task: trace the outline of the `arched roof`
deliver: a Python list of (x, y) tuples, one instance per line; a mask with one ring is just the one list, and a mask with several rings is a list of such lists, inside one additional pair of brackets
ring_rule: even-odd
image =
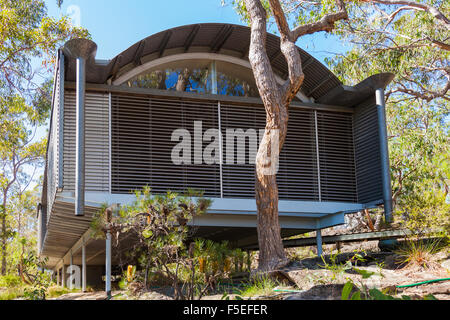
[[(113, 81), (136, 68), (152, 61), (173, 55), (178, 55), (186, 53), (207, 53), (225, 55), (235, 60), (248, 61), (248, 52), (250, 41), (250, 28), (245, 26), (219, 23), (203, 23), (177, 27), (154, 34), (136, 43), (109, 61), (90, 61), (87, 66), (86, 73), (86, 81), (90, 83), (97, 83), (104, 84), (109, 80)], [(342, 84), (334, 74), (321, 63), (305, 51), (298, 48), (301, 56), (305, 78), (301, 90), (307, 97), (311, 97), (317, 100)], [(280, 38), (272, 34), (268, 34), (266, 46), (268, 55), (275, 73), (281, 78), (287, 78), (288, 69), (283, 55), (280, 50)], [(75, 61), (69, 57), (66, 68), (66, 80), (75, 82)]]

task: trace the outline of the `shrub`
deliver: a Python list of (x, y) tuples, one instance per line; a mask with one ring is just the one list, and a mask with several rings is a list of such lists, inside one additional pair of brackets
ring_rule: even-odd
[(398, 255), (397, 262), (400, 264), (406, 264), (407, 267), (415, 267), (428, 268), (432, 266), (433, 262), (433, 254), (439, 251), (439, 247), (440, 241), (438, 240), (408, 240), (400, 246), (401, 247), (394, 252)]
[(24, 291), (23, 287), (12, 287), (7, 289), (3, 291), (0, 291), (0, 301), (3, 300), (13, 300), (24, 296)]
[(273, 294), (273, 289), (281, 284), (272, 278), (267, 276), (260, 276), (254, 278), (251, 283), (247, 285), (240, 291), (240, 295), (245, 297), (260, 296), (267, 296)]
[(20, 286), (22, 283), (22, 281), (20, 277), (15, 275), (6, 275), (4, 276), (0, 276), (0, 289), (1, 287), (6, 288), (11, 288)]
[(56, 298), (62, 295), (72, 292), (72, 291), (67, 288), (60, 286), (52, 286), (47, 289), (47, 297), (50, 298)]

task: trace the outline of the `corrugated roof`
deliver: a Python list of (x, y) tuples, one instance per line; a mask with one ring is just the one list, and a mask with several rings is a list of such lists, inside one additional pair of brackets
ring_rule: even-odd
[[(136, 43), (109, 61), (107, 65), (98, 63), (88, 65), (86, 77), (88, 83), (106, 83), (109, 78), (113, 78), (122, 70), (130, 69), (141, 64), (142, 58), (147, 56), (153, 59), (181, 52), (172, 49), (180, 49), (184, 52), (205, 52), (205, 49), (213, 53), (220, 53), (246, 59), (250, 42), (250, 35), (251, 31), (249, 27), (239, 25), (215, 23), (207, 23), (182, 26), (160, 32), (150, 36)], [(338, 78), (320, 62), (302, 49), (298, 48), (304, 65), (305, 81), (301, 88), (302, 92), (317, 100), (331, 90), (342, 85)], [(286, 61), (280, 51), (280, 38), (272, 34), (268, 34), (266, 47), (268, 56), (272, 59), (272, 66), (275, 72), (283, 78), (287, 77), (288, 71)], [(74, 81), (76, 76), (75, 71), (75, 61), (69, 57), (66, 77), (67, 81)]]

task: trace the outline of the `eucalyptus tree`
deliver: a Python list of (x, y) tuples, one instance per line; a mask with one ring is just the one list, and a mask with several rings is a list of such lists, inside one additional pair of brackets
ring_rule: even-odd
[[(267, 118), (265, 134), (258, 151), (256, 162), (256, 199), (258, 210), (258, 233), (260, 253), (259, 267), (260, 271), (271, 271), (285, 264), (287, 260), (283, 249), (278, 218), (278, 193), (275, 174), (265, 174), (264, 167), (270, 162), (269, 155), (280, 152), (286, 137), (289, 114), (289, 104), (302, 85), (304, 78), (300, 56), (294, 44), (300, 37), (322, 31), (336, 35), (346, 42), (354, 45), (353, 50), (347, 54), (328, 61), (343, 80), (360, 80), (376, 72), (395, 72), (397, 76), (387, 95), (402, 93), (407, 95), (406, 99), (419, 99), (431, 101), (437, 98), (448, 100), (449, 81), (448, 56), (449, 22), (448, 16), (449, 3), (445, 1), (359, 0), (350, 1), (338, 0), (230, 0), (236, 10), (251, 27), (251, 39), (249, 58), (259, 92), (266, 109)], [(268, 21), (275, 25), (280, 37), (280, 49), (286, 60), (288, 67), (288, 77), (283, 85), (278, 86), (265, 47), (266, 32)], [(277, 139), (277, 149), (272, 148), (271, 139)], [(274, 131), (279, 133), (278, 137), (271, 138)]]
[(52, 70), (57, 50), (60, 45), (67, 40), (74, 37), (89, 37), (86, 30), (72, 27), (67, 16), (56, 19), (49, 16), (43, 0), (0, 0), (0, 157), (0, 225), (1, 273), (5, 275), (7, 267), (7, 246), (13, 234), (7, 219), (13, 207), (11, 199), (28, 186), (33, 178), (33, 173), (36, 168), (42, 165), (46, 147), (46, 139), (39, 139), (36, 135), (37, 126), (44, 125), (49, 115), (52, 81), (42, 81)]

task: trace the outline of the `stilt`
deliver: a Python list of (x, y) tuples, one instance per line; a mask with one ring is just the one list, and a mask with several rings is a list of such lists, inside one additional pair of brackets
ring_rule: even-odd
[(66, 272), (65, 267), (65, 265), (63, 264), (62, 268), (61, 272), (62, 270), (62, 278), (61, 276), (62, 282), (62, 287), (66, 287), (65, 278), (65, 270)]
[(82, 287), (82, 292), (86, 292), (86, 265), (85, 244), (83, 240), (82, 251)]
[(322, 256), (322, 240), (321, 229), (317, 229), (316, 232), (316, 236), (317, 250), (317, 254), (319, 257)]
[(107, 298), (109, 301), (111, 298), (111, 234), (109, 230), (108, 229), (106, 236), (106, 264), (106, 277), (105, 282)]
[(71, 271), (69, 271), (71, 275), (69, 278), (70, 279), (69, 288), (71, 291), (73, 288), (73, 280), (72, 276), (73, 268), (73, 255), (71, 250), (70, 255), (70, 259), (69, 270)]

